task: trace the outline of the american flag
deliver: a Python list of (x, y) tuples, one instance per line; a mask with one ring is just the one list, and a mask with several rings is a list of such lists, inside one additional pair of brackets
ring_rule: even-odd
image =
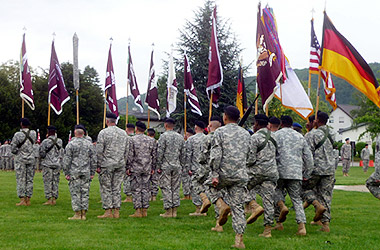
[[(319, 74), (320, 55), (321, 53), (320, 45), (319, 43), (316, 35), (314, 29), (313, 18), (311, 21), (311, 42), (310, 53), (309, 72), (312, 74)], [(327, 72), (323, 70), (321, 70), (321, 77), (323, 81), (324, 90), (326, 97), (326, 99), (330, 104), (333, 108), (335, 110), (337, 106), (336, 101), (336, 96), (335, 94), (336, 90), (331, 75)]]

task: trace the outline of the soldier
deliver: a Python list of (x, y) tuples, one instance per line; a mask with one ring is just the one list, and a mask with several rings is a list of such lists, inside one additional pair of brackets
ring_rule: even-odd
[(3, 146), (2, 142), (0, 140), (0, 170), (4, 170), (3, 167), (3, 150), (2, 146)]
[(136, 210), (134, 214), (128, 217), (147, 217), (147, 210), (149, 207), (150, 193), (149, 186), (149, 182), (154, 172), (155, 172), (157, 156), (157, 144), (155, 140), (144, 134), (146, 129), (145, 123), (138, 121), (136, 124), (136, 132), (135, 136), (131, 138), (129, 148), (127, 171), (127, 175), (131, 176), (131, 186), (134, 208)]
[(331, 202), (335, 178), (335, 159), (333, 151), (333, 135), (326, 125), (329, 116), (323, 112), (319, 112), (315, 123), (317, 127), (307, 134), (305, 138), (309, 145), (313, 155), (315, 168), (310, 179), (304, 182), (303, 186), (304, 192), (304, 199), (308, 204), (312, 204), (315, 208), (315, 215), (313, 221), (318, 223), (319, 219), (323, 225), (320, 231), (328, 232), (330, 231), (329, 224), (331, 217), (330, 213), (331, 207)]
[(302, 127), (299, 123), (295, 122), (294, 124), (293, 122), (292, 128), (296, 131), (300, 133), (302, 136), (303, 134)]
[(375, 172), (373, 172), (367, 180), (366, 182), (366, 186), (375, 198), (380, 199), (380, 137), (379, 135), (376, 139), (376, 148), (374, 154), (375, 152)]
[[(150, 181), (150, 185), (151, 201), (155, 201), (157, 200), (157, 196), (159, 189), (158, 180), (158, 176), (159, 178), (157, 171), (153, 171), (155, 172), (151, 175)], [(157, 143), (157, 142), (155, 138), (155, 134), (156, 134), (155, 130), (151, 128), (147, 129), (147, 135), (155, 140), (156, 145)], [(157, 148), (157, 145), (156, 146)]]
[[(181, 200), (192, 200), (191, 193), (191, 176), (190, 176), (187, 168), (185, 167), (187, 166), (183, 166), (181, 177), (182, 189), (184, 197), (185, 198), (181, 198)], [(185, 151), (187, 147), (187, 140), (192, 137), (195, 133), (194, 130), (190, 129), (187, 129), (185, 137), (186, 142), (185, 143)]]
[(208, 215), (205, 213), (200, 213), (202, 202), (201, 197), (198, 195), (205, 192), (203, 185), (203, 183), (199, 183), (198, 173), (200, 169), (199, 159), (201, 151), (201, 145), (203, 141), (206, 136), (204, 133), (206, 126), (203, 121), (195, 121), (194, 130), (196, 134), (188, 139), (185, 144), (186, 159), (185, 168), (188, 174), (191, 178), (191, 195), (193, 204), (196, 206), (196, 212), (188, 214), (191, 216), (197, 216)]
[[(126, 199), (122, 201), (124, 202), (122, 203), (131, 202), (132, 202), (132, 197), (131, 184), (131, 180), (130, 176), (126, 175), (125, 175), (123, 179), (123, 191), (126, 196)], [(135, 134), (135, 125), (130, 123), (129, 122), (126, 126), (126, 130), (127, 134), (129, 137), (133, 137)]]
[(365, 144), (365, 148), (363, 148), (360, 155), (361, 155), (361, 158), (363, 162), (363, 169), (364, 173), (366, 173), (368, 169), (370, 157), (370, 152), (368, 148), (368, 144)]
[(41, 170), (40, 156), (39, 149), (40, 151), (40, 146), (38, 142), (38, 139), (34, 145), (33, 145), (35, 157), (35, 168), (37, 172), (40, 172)]
[(348, 175), (350, 167), (352, 150), (349, 138), (347, 138), (345, 139), (345, 143), (341, 148), (341, 150), (342, 166), (343, 164), (342, 168), (343, 176), (347, 177), (350, 175)]
[(277, 117), (273, 116), (269, 118), (269, 121), (268, 128), (271, 132), (275, 132), (279, 130), (281, 122)]
[(271, 229), (274, 218), (274, 210), (273, 195), (275, 191), (276, 183), (279, 177), (276, 162), (276, 152), (277, 144), (270, 130), (267, 129), (268, 122), (269, 120), (267, 116), (263, 114), (259, 114), (255, 116), (255, 120), (254, 129), (255, 133), (251, 137), (249, 158), (247, 166), (249, 179), (248, 186), (249, 191), (253, 189), (262, 197), (264, 209), (255, 202), (254, 200), (252, 205), (253, 209), (252, 215), (247, 220), (247, 224), (253, 223), (265, 210), (264, 219), (264, 232), (258, 236), (269, 238), (271, 235)]
[(184, 158), (184, 140), (182, 136), (174, 131), (175, 120), (169, 118), (165, 120), (164, 126), (167, 131), (161, 135), (158, 141), (157, 163), (158, 173), (160, 174), (159, 181), (163, 197), (163, 204), (166, 211), (164, 214), (160, 214), (160, 216), (165, 218), (177, 216), (177, 209), (180, 205), (180, 179)]
[(12, 149), (9, 138), (8, 140), (6, 140), (4, 144), (1, 148), (2, 148), (2, 155), (3, 161), (2, 159), (3, 165), (3, 170), (7, 171), (11, 171), (12, 169)]
[[(85, 127), (82, 125), (76, 125), (74, 130), (75, 140), (71, 140), (66, 147), (63, 162), (63, 170), (66, 178), (69, 182), (68, 184), (70, 189), (72, 209), (75, 213), (73, 217), (67, 218), (70, 220), (86, 220), (86, 215), (89, 205), (89, 197), (90, 183), (94, 176), (96, 167), (96, 158), (92, 143), (85, 139)], [(50, 140), (51, 139), (46, 139), (43, 141)]]
[(130, 137), (128, 137), (126, 132), (116, 126), (116, 122), (117, 116), (111, 112), (106, 115), (106, 120), (107, 128), (101, 130), (97, 138), (96, 150), (97, 154), (97, 171), (99, 174), (99, 180), (101, 187), (101, 194), (103, 206), (106, 212), (102, 215), (98, 216), (98, 218), (119, 218), (120, 216), (119, 212), (121, 204), (121, 184), (126, 173), (125, 168), (127, 161), (127, 157), (129, 149), (129, 141)]
[(41, 158), (41, 164), (43, 171), (43, 177), (45, 196), (48, 201), (42, 205), (55, 205), (58, 198), (58, 190), (60, 174), (61, 166), (61, 150), (63, 145), (62, 140), (57, 137), (56, 132), (57, 130), (55, 126), (48, 126), (48, 137), (44, 140), (42, 142), (39, 148), (39, 154)]
[(34, 130), (30, 130), (29, 128), (31, 124), (27, 118), (21, 118), (21, 128), (20, 132), (16, 132), (12, 139), (11, 146), (11, 150), (15, 157), (15, 166), (17, 186), (17, 194), (21, 201), (15, 205), (18, 206), (30, 206), (30, 199), (33, 193), (33, 180), (35, 172), (34, 165), (35, 167), (35, 160), (33, 146), (35, 142), (36, 138), (36, 133)]
[[(248, 131), (238, 126), (237, 122), (240, 117), (240, 112), (235, 106), (228, 106), (224, 108), (223, 120), (225, 125), (214, 132), (210, 156), (210, 165), (212, 172), (212, 182), (213, 188), (210, 189), (210, 196), (212, 203), (216, 204), (219, 210), (218, 224), (222, 226), (226, 223), (230, 210), (232, 215), (232, 226), (235, 232), (235, 244), (231, 247), (240, 248), (245, 248), (243, 240), (243, 235), (246, 227), (246, 223), (244, 211), (244, 204), (246, 192), (246, 186), (248, 181), (248, 177), (246, 165), (249, 154), (250, 135)], [(228, 206), (225, 201), (227, 195), (230, 206)], [(224, 188), (226, 193), (216, 192)]]
[(286, 220), (286, 216), (289, 211), (285, 204), (285, 198), (287, 192), (290, 197), (294, 207), (296, 215), (296, 221), (298, 225), (297, 235), (306, 235), (306, 227), (305, 229), (306, 218), (301, 198), (302, 192), (302, 180), (305, 180), (309, 178), (313, 169), (313, 158), (309, 147), (306, 141), (302, 135), (291, 128), (293, 122), (291, 116), (281, 116), (281, 125), (282, 129), (276, 132), (275, 135), (278, 153), (276, 158), (278, 167), (279, 177), (274, 198), (275, 204), (275, 210), (276, 226), (272, 229), (279, 230), (283, 230), (283, 226), (282, 223)]

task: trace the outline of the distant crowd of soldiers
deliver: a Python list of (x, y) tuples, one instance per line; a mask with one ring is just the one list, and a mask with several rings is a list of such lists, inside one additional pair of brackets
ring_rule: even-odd
[[(124, 192), (127, 196), (125, 202), (133, 201), (135, 212), (129, 217), (146, 218), (150, 200), (155, 202), (159, 186), (162, 192), (164, 212), (160, 216), (166, 218), (177, 217), (177, 210), (180, 205), (180, 193), (181, 181), (185, 199), (191, 199), (196, 209), (190, 216), (205, 216), (210, 206), (214, 204), (217, 224), (210, 230), (220, 232), (231, 214), (232, 226), (235, 233), (235, 248), (245, 248), (243, 237), (247, 224), (255, 222), (260, 215), (264, 214), (264, 232), (258, 236), (269, 238), (272, 230), (282, 230), (289, 210), (285, 204), (285, 198), (288, 193), (294, 208), (298, 226), (297, 235), (306, 235), (306, 218), (304, 209), (312, 204), (316, 210), (311, 224), (320, 225), (323, 232), (330, 232), (331, 202), (339, 153), (334, 147), (334, 135), (326, 125), (329, 116), (323, 112), (309, 118), (306, 128), (308, 132), (303, 136), (301, 126), (293, 121), (290, 116), (274, 117), (269, 118), (262, 114), (255, 115), (253, 131), (248, 131), (236, 124), (240, 117), (240, 111), (235, 106), (227, 106), (222, 117), (212, 117), (208, 125), (200, 121), (195, 121), (194, 130), (187, 130), (185, 137), (175, 131), (175, 120), (169, 118), (164, 121), (165, 131), (156, 142), (154, 129), (148, 129), (142, 121), (136, 122), (136, 126), (129, 124), (125, 131), (116, 126), (117, 118), (113, 113), (107, 113), (106, 120), (107, 127), (100, 131), (94, 144), (87, 134), (84, 125), (75, 125), (74, 136), (63, 150), (62, 140), (57, 138), (55, 126), (48, 126), (48, 137), (42, 142), (38, 150), (43, 174), (45, 194), (47, 201), (44, 205), (55, 205), (58, 194), (59, 177), (61, 168), (69, 184), (72, 208), (75, 213), (69, 220), (85, 220), (88, 207), (90, 184), (96, 172), (99, 176), (101, 200), (104, 211), (98, 218), (120, 218), (122, 183), (124, 183)], [(11, 144), (11, 151), (14, 155), (18, 197), (20, 201), (17, 206), (29, 206), (33, 191), (33, 181), (36, 159), (33, 146), (36, 140), (36, 132), (29, 129), (31, 123), (24, 117), (21, 121), (21, 130), (14, 135)], [(380, 198), (380, 170), (376, 169), (367, 182), (367, 187), (375, 197)], [(375, 164), (380, 162), (380, 151), (377, 145)], [(256, 195), (261, 196), (263, 207), (256, 202)]]

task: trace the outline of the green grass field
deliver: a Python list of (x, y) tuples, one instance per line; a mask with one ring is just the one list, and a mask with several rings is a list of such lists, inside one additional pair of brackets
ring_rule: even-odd
[[(67, 181), (61, 178), (60, 189), (60, 196), (55, 207), (42, 206), (44, 200), (42, 177), (41, 173), (36, 173), (34, 185), (34, 194), (31, 207), (16, 207), (15, 203), (19, 201), (16, 194), (16, 187), (15, 174), (11, 172), (0, 172), (0, 249), (159, 249), (229, 249), (234, 240), (234, 233), (232, 229), (230, 218), (224, 228), (224, 233), (211, 232), (210, 228), (215, 224), (214, 213), (210, 212), (207, 217), (191, 217), (187, 215), (195, 209), (190, 201), (181, 201), (178, 217), (165, 219), (158, 216), (162, 211), (162, 201), (152, 202), (146, 218), (127, 218), (134, 211), (131, 203), (122, 203), (121, 219), (97, 219), (96, 216), (104, 213), (101, 209), (98, 180), (94, 179), (92, 183), (90, 195), (90, 206), (87, 217), (87, 221), (70, 221), (66, 218), (73, 215), (71, 208)], [(334, 191), (331, 228), (331, 233), (327, 234), (318, 231), (318, 227), (307, 225), (308, 236), (300, 237), (295, 235), (297, 228), (294, 211), (291, 211), (286, 222), (284, 232), (274, 231), (271, 239), (264, 239), (257, 236), (263, 231), (262, 218), (252, 225), (248, 225), (244, 238), (247, 249), (379, 249), (380, 239), (378, 232), (380, 227), (379, 209), (380, 201), (376, 199), (369, 193)], [(363, 184), (367, 175), (360, 175), (361, 168), (354, 168), (351, 172), (351, 176), (345, 179), (339, 177), (342, 173), (338, 170), (337, 184), (349, 184), (352, 177), (352, 184)], [(310, 206), (305, 212), (309, 222), (313, 216), (313, 210)], [(288, 199), (287, 204), (291, 206)]]

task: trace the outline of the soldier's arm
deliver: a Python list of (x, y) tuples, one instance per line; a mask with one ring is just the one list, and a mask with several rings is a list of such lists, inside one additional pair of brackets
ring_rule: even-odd
[(96, 147), (97, 163), (97, 167), (100, 168), (103, 161), (103, 154), (105, 146), (104, 141), (104, 136), (102, 132), (103, 131), (101, 131), (98, 136), (97, 141)]
[(248, 167), (252, 167), (254, 166), (257, 159), (256, 158), (258, 142), (258, 140), (256, 140), (255, 136), (251, 136), (250, 140), (249, 141), (249, 153), (247, 161), (247, 165)]
[(184, 144), (184, 150), (183, 148), (184, 154), (184, 164), (183, 164), (185, 168), (186, 172), (190, 171), (191, 161), (193, 149), (193, 141), (189, 138)]
[(66, 146), (65, 153), (63, 159), (63, 171), (66, 177), (67, 176), (71, 173), (69, 172), (72, 161), (72, 148), (70, 144), (70, 143)]
[(97, 160), (96, 153), (92, 144), (90, 145), (89, 146), (90, 165), (90, 176), (94, 176), (95, 174), (95, 173), (97, 166)]
[(131, 158), (130, 160), (130, 156), (131, 140), (132, 142), (131, 138), (127, 135), (126, 140), (125, 148), (124, 152), (124, 156), (127, 169), (128, 167), (129, 163), (130, 165)]
[(310, 149), (305, 140), (303, 140), (303, 145), (304, 143), (303, 150), (303, 162), (304, 166), (303, 177), (305, 179), (309, 179), (314, 169), (314, 162), (312, 153)]
[(315, 151), (315, 147), (316, 145), (314, 141), (314, 137), (312, 133), (310, 132), (305, 135), (305, 139), (312, 153), (312, 155)]
[(158, 169), (160, 169), (162, 164), (165, 150), (166, 146), (166, 144), (165, 135), (161, 135), (158, 141), (157, 156), (157, 165)]
[(154, 139), (153, 141), (152, 139), (152, 148), (153, 146), (152, 153), (152, 170), (155, 170), (156, 169), (157, 161), (157, 144)]
[(129, 139), (127, 143), (128, 145), (128, 155), (127, 159), (128, 157), (126, 168), (127, 171), (130, 170), (131, 165), (134, 160), (134, 144), (133, 139)]
[(217, 131), (214, 134), (213, 139), (211, 145), (210, 156), (210, 160), (209, 164), (212, 171), (212, 178), (220, 179), (219, 178), (219, 172), (222, 158), (222, 154), (221, 139), (219, 133), (218, 134)]
[(19, 138), (18, 138), (17, 134), (15, 134), (12, 139), (11, 144), (11, 150), (12, 154), (17, 154), (18, 152), (18, 148), (17, 146), (19, 142)]

